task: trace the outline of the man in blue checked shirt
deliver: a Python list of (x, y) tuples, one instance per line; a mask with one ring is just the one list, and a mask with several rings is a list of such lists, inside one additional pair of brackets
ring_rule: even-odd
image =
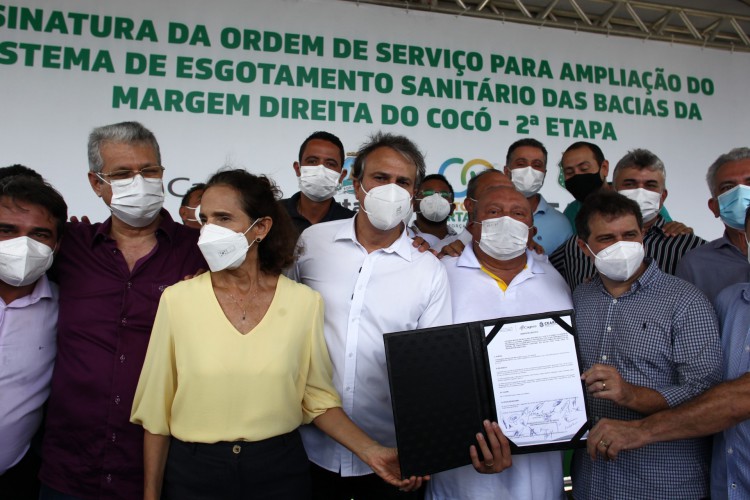
[[(710, 303), (702, 293), (692, 285), (661, 271), (652, 259), (644, 257), (642, 216), (637, 203), (615, 192), (602, 191), (587, 198), (576, 219), (576, 230), (582, 250), (593, 260), (599, 275), (575, 289), (573, 300), (576, 313), (575, 323), (580, 345), (584, 371), (582, 378), (589, 394), (589, 413), (595, 422), (602, 418), (633, 420), (679, 405), (697, 396), (721, 380), (721, 353), (717, 321)], [(599, 499), (667, 498), (696, 499), (708, 497), (710, 441), (703, 437), (650, 445), (619, 457), (617, 461), (592, 461), (583, 449), (575, 452), (572, 469), (574, 498), (578, 500)], [(600, 438), (595, 444), (590, 437), (590, 444), (605, 452), (612, 444), (609, 440)]]
[[(721, 322), (724, 359), (724, 382), (712, 388), (693, 400), (677, 408), (656, 413), (642, 420), (628, 422), (603, 419), (595, 426), (590, 435), (588, 450), (592, 458), (602, 457), (606, 460), (614, 460), (635, 452), (626, 450), (634, 450), (658, 442), (709, 435), (715, 432), (711, 474), (711, 499), (716, 500), (729, 499), (738, 500), (750, 498), (750, 283), (740, 283), (728, 287), (719, 294), (716, 301), (717, 311)], [(750, 208), (746, 213), (744, 226), (746, 234), (750, 229)], [(604, 441), (610, 445), (605, 450), (596, 446), (599, 441)]]

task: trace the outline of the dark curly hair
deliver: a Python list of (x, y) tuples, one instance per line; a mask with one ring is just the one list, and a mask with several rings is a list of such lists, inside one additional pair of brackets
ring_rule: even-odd
[(271, 230), (258, 246), (260, 267), (263, 272), (277, 275), (294, 262), (294, 257), (297, 238), (297, 233), (287, 212), (278, 202), (281, 197), (281, 193), (273, 181), (264, 175), (254, 175), (243, 169), (222, 170), (214, 174), (206, 184), (206, 189), (219, 185), (224, 185), (234, 189), (240, 194), (242, 210), (253, 220), (263, 217), (268, 217), (272, 219), (273, 223)]

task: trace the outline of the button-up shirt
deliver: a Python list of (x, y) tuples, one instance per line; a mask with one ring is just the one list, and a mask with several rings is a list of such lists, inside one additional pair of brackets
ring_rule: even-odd
[[(609, 294), (599, 276), (579, 286), (574, 292), (575, 320), (584, 371), (597, 363), (613, 365), (627, 383), (658, 391), (670, 407), (685, 403), (721, 380), (721, 353), (717, 321), (711, 305), (703, 294), (690, 284), (660, 271), (655, 262), (647, 258), (647, 268), (626, 293), (616, 298)], [(710, 443), (705, 437), (653, 444), (619, 455), (617, 461), (591, 460), (584, 450), (576, 450), (573, 465), (573, 490), (576, 499), (702, 498), (707, 496)], [(604, 399), (589, 397), (589, 416), (596, 421), (603, 417), (622, 420), (641, 419), (644, 415)]]
[[(674, 275), (680, 260), (686, 253), (706, 243), (703, 239), (691, 233), (672, 236), (667, 236), (662, 229), (666, 222), (660, 214), (654, 223), (645, 234), (643, 240), (645, 255), (654, 259), (657, 263), (660, 269), (668, 274)], [(596, 271), (593, 261), (581, 250), (577, 243), (577, 237), (573, 236), (568, 240), (550, 256), (550, 262), (562, 275), (572, 290), (595, 275)]]
[[(715, 436), (711, 475), (711, 499), (716, 500), (728, 499), (737, 500), (745, 500), (750, 498), (750, 420), (745, 420)], [(728, 287), (716, 297), (716, 309), (721, 323), (724, 364), (724, 380), (733, 380), (750, 372), (750, 283), (742, 283)]]
[(567, 218), (547, 202), (541, 194), (538, 205), (533, 215), (533, 222), (537, 230), (536, 234), (533, 239), (538, 244), (544, 248), (546, 254), (550, 254), (555, 250), (573, 235), (573, 230)]
[[(385, 446), (396, 446), (395, 433), (383, 338), (382, 334), (451, 324), (451, 304), (446, 272), (441, 263), (430, 252), (418, 253), (404, 230), (396, 241), (388, 247), (369, 252), (356, 240), (355, 218), (314, 225), (302, 233), (300, 240), (303, 252), (295, 266), (295, 278), (321, 293), (325, 303), (324, 332), (334, 370), (333, 377), (334, 386), (341, 396), (344, 412), (371, 437)], [(306, 450), (311, 461), (331, 471), (340, 472), (342, 476), (357, 476), (372, 473), (371, 469), (352, 453), (311, 425), (301, 429)]]
[[(548, 257), (526, 250), (526, 267), (512, 279), (505, 291), (501, 290), (496, 281), (482, 270), (471, 245), (467, 245), (460, 257), (445, 257), (441, 260), (447, 269), (451, 290), (454, 323), (459, 323), (571, 309), (572, 305), (570, 291), (562, 278), (547, 261)], [(460, 498), (476, 500), (492, 500), (500, 498), (517, 499), (558, 499), (563, 497), (563, 481), (562, 451), (547, 452), (512, 456), (513, 466), (501, 473), (486, 475), (477, 473), (472, 466), (466, 466), (434, 474), (427, 484), (426, 499), (431, 500), (448, 500)]]
[(43, 404), (48, 398), (56, 350), (56, 326), (58, 311), (58, 297), (57, 286), (53, 284), (43, 275), (37, 282), (31, 293), (7, 304), (0, 298), (0, 475), (19, 461), (29, 449), (30, 443), (42, 420)]
[(109, 235), (111, 219), (102, 224), (69, 224), (53, 268), (60, 287), (60, 309), (58, 327), (58, 354), (52, 382), (43, 448), (43, 461), (40, 477), (42, 483), (54, 489), (80, 498), (135, 499), (143, 496), (143, 428), (129, 422), (131, 408), (160, 296), (164, 288), (207, 266), (197, 247), (198, 231), (173, 222), (166, 210), (161, 210), (162, 220), (156, 232), (157, 243), (150, 253), (139, 260), (131, 272), (116, 243)]
[(706, 294), (712, 302), (725, 287), (738, 283), (750, 282), (750, 265), (745, 255), (728, 239), (726, 232), (722, 237), (712, 241), (686, 254), (677, 267), (675, 275), (693, 284)]
[[(302, 192), (298, 192), (289, 198), (280, 200), (281, 205), (285, 208), (295, 226), (300, 233), (313, 225), (309, 220), (299, 213), (298, 206)], [(320, 222), (326, 222), (351, 218), (357, 213), (343, 206), (331, 197), (331, 204), (327, 213)]]

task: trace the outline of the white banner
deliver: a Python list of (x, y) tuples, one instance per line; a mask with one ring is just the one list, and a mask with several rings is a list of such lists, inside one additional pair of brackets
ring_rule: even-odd
[(377, 129), (406, 134), (426, 152), (429, 172), (444, 172), (462, 200), (470, 173), (489, 166), (502, 167), (507, 147), (519, 137), (540, 139), (549, 150), (548, 175), (541, 194), (562, 208), (573, 198), (557, 183), (557, 164), (564, 149), (574, 141), (587, 140), (599, 144), (613, 165), (627, 150), (644, 146), (659, 155), (666, 164), (669, 195), (666, 205), (674, 219), (687, 223), (708, 240), (720, 235), (723, 227), (708, 211), (705, 172), (716, 157), (734, 147), (748, 144), (750, 55), (520, 25), (332, 1), (259, 0), (86, 2), (73, 0), (0, 2), (0, 106), (4, 131), (0, 136), (0, 165), (22, 163), (38, 170), (66, 196), (71, 213), (101, 220), (109, 214), (87, 185), (86, 139), (92, 127), (124, 120), (138, 120), (155, 132), (162, 149), (169, 210), (176, 216), (179, 198), (192, 183), (201, 181), (226, 164), (273, 176), (288, 197), (298, 189), (292, 166), (302, 141), (315, 130), (327, 130), (340, 137), (351, 152)]

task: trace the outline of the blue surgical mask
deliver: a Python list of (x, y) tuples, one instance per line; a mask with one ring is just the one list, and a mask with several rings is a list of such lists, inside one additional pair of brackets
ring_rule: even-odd
[(719, 204), (721, 220), (728, 226), (736, 230), (744, 231), (744, 227), (745, 217), (748, 206), (750, 206), (750, 186), (738, 185), (717, 197)]

